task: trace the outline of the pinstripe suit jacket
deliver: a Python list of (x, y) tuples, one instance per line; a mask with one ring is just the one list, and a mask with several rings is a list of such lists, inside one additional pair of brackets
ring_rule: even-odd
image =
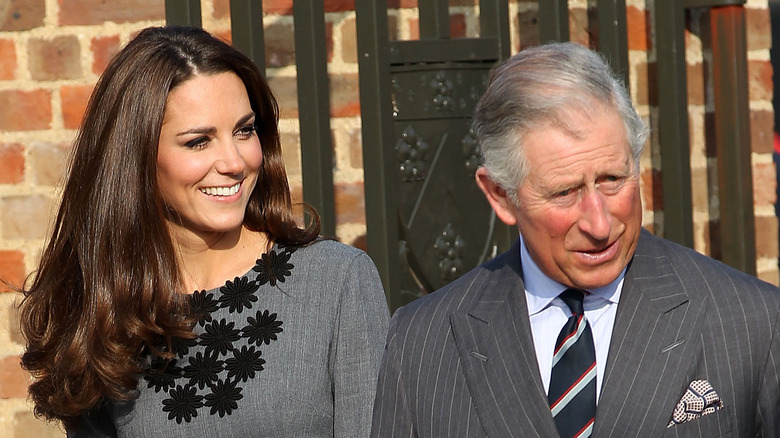
[[(780, 296), (779, 289), (678, 245), (643, 232), (627, 272), (616, 318), (594, 428), (593, 437), (780, 436), (780, 329), (779, 325)], [(526, 304), (517, 243), (510, 251), (478, 267), (446, 287), (398, 310), (392, 320), (375, 401), (372, 437), (557, 437), (556, 431), (539, 374)], [(667, 429), (673, 409), (692, 380), (708, 379), (725, 405), (720, 411)]]

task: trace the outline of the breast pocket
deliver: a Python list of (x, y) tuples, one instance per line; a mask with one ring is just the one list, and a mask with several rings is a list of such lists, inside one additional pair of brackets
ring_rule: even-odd
[(680, 424), (667, 428), (664, 437), (676, 437), (680, 438), (689, 437), (731, 437), (736, 436), (734, 425), (730, 409), (728, 407), (724, 407), (714, 413)]

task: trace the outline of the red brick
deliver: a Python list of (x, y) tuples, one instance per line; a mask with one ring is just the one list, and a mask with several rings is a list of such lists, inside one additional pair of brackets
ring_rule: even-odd
[(93, 88), (93, 85), (84, 86), (79, 85), (75, 86), (63, 86), (61, 89), (61, 96), (63, 121), (65, 129), (77, 129), (81, 123), (90, 96)]
[[(25, 277), (25, 271), (24, 256), (20, 251), (12, 250), (0, 250), (0, 279), (1, 279), (7, 282), (13, 287), (22, 287)], [(14, 290), (8, 287), (4, 282), (0, 281), (0, 292), (8, 292)]]
[[(266, 14), (293, 15), (293, 0), (263, 0), (263, 9)], [(323, 7), (325, 12), (336, 12), (351, 11), (355, 9), (355, 0), (324, 0)]]
[(356, 23), (354, 16), (344, 21), (341, 25), (341, 31), (342, 37), (341, 41), (342, 59), (345, 63), (357, 64), (357, 46)]
[(301, 174), (300, 136), (296, 133), (281, 132), (281, 136), (282, 152), (286, 170), (288, 177), (293, 177), (302, 175)]
[(355, 0), (324, 0), (324, 8), (325, 12), (336, 12), (351, 11), (355, 9)]
[(16, 184), (24, 181), (24, 170), (25, 164), (24, 147), (18, 143), (0, 143), (0, 184)]
[(59, 25), (94, 25), (109, 22), (123, 23), (153, 20), (161, 20), (165, 19), (164, 0), (58, 0), (60, 13), (59, 20)]
[(23, 31), (32, 29), (43, 26), (43, 21), (45, 14), (45, 0), (7, 0), (2, 3), (0, 10), (0, 31)]
[(774, 116), (773, 111), (765, 110), (751, 110), (750, 115), (751, 141), (751, 148), (754, 153), (772, 153), (773, 149), (773, 138)]
[(0, 113), (0, 131), (24, 131), (49, 129), (52, 119), (51, 98), (51, 93), (46, 90), (34, 90), (30, 91), (10, 90), (0, 90), (0, 108), (4, 109)]
[(409, 32), (409, 39), (412, 40), (419, 40), (420, 38), (419, 19), (417, 18), (412, 18), (408, 20)]
[(745, 8), (747, 37), (747, 46), (748, 50), (769, 50), (772, 46), (772, 35), (770, 15), (769, 10), (765, 8), (758, 9), (752, 8)]
[(759, 258), (765, 257), (770, 258), (776, 258), (778, 253), (778, 219), (774, 216), (761, 216), (755, 217), (756, 247), (756, 257)]
[(43, 195), (32, 194), (30, 195), (21, 195), (0, 197), (0, 224), (2, 228), (0, 235), (6, 239), (46, 239), (54, 214), (55, 206), (51, 199)]
[(339, 224), (345, 224), (358, 223), (365, 224), (365, 210), (364, 189), (362, 183), (336, 183), (334, 187), (336, 222)]
[(279, 104), (281, 118), (298, 118), (298, 113), (297, 86), (296, 77), (278, 76), (275, 75), (268, 78), (269, 84), (275, 95)]
[(643, 170), (640, 175), (642, 183), (643, 205), (645, 211), (663, 211), (662, 177), (660, 171), (653, 169), (648, 170)]
[(266, 14), (292, 15), (293, 11), (292, 0), (263, 0), (263, 9)]
[(650, 36), (647, 31), (649, 19), (649, 16), (645, 10), (632, 6), (626, 7), (628, 36), (627, 43), (629, 50), (633, 50), (646, 51), (650, 49), (652, 44)]
[(387, 5), (388, 9), (409, 8), (417, 8), (418, 4), (418, 0), (387, 0)]
[(10, 39), (0, 39), (0, 59), (3, 59), (0, 63), (0, 80), (9, 80), (14, 78), (17, 66), (17, 56), (14, 41)]
[(339, 117), (360, 116), (359, 83), (357, 74), (338, 74), (330, 77), (330, 86), (331, 90), (330, 103), (330, 112), (332, 117)]
[(230, 0), (214, 0), (213, 7), (213, 17), (217, 19), (230, 18)]
[(466, 19), (464, 14), (454, 14), (450, 16), (449, 22), (450, 38), (461, 38), (466, 36)]
[(325, 22), (325, 28), (326, 58), (328, 63), (333, 62), (333, 49), (334, 45), (333, 38), (333, 22)]
[(120, 45), (120, 41), (119, 36), (115, 35), (111, 36), (93, 38), (91, 42), (91, 48), (93, 55), (93, 60), (92, 69), (93, 73), (99, 75), (103, 72), (114, 55), (119, 51)]
[(773, 205), (776, 201), (776, 184), (775, 186), (776, 172), (774, 163), (759, 163), (753, 165), (753, 181), (754, 202), (756, 206), (768, 206)]
[(687, 83), (688, 105), (703, 105), (705, 97), (705, 71), (703, 63), (699, 62), (695, 64), (686, 64)]
[(30, 174), (29, 180), (41, 186), (56, 186), (62, 182), (67, 159), (71, 144), (66, 142), (56, 144), (44, 142), (33, 142), (29, 148)]
[(348, 147), (351, 167), (355, 169), (363, 169), (362, 131), (360, 127), (354, 127), (349, 130), (348, 142), (349, 141)]
[(749, 90), (749, 94), (750, 100), (762, 100), (771, 101), (773, 97), (773, 70), (770, 60), (762, 61), (754, 60), (748, 62)]
[(33, 39), (29, 41), (28, 52), (30, 60), (29, 65), (31, 77), (35, 80), (41, 81), (65, 79), (76, 79), (82, 77), (82, 72), (80, 60), (80, 46), (77, 36), (62, 36), (51, 39)]
[[(592, 28), (590, 26), (591, 21), (589, 21), (587, 8), (577, 7), (569, 10), (569, 19), (570, 41), (586, 46), (590, 46), (590, 34), (595, 33), (597, 38), (598, 30), (596, 26)], [(595, 20), (592, 22), (595, 24)]]
[(271, 68), (292, 65), (295, 63), (294, 32), (291, 21), (286, 23), (272, 23), (265, 28), (266, 58), (266, 65)]
[(540, 44), (538, 17), (538, 11), (534, 9), (519, 12), (517, 15), (517, 23), (519, 42), (519, 46), (518, 50)]
[(231, 29), (227, 28), (228, 29), (218, 30), (212, 31), (212, 34), (219, 39), (231, 45), (232, 45), (232, 33)]
[(19, 356), (8, 356), (0, 360), (0, 399), (19, 398), (24, 398), (27, 394), (27, 388), (30, 382), (30, 377), (28, 373), (21, 368)]
[(35, 417), (31, 409), (29, 410), (23, 410), (14, 412), (12, 421), (13, 429), (7, 431), (10, 436), (16, 438), (63, 438), (66, 434), (61, 428), (60, 423), (56, 422), (48, 422)]

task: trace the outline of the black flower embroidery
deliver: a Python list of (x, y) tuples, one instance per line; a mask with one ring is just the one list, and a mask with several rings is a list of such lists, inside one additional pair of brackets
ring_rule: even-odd
[(169, 391), (170, 398), (163, 400), (163, 411), (168, 413), (168, 419), (175, 419), (179, 424), (184, 420), (189, 423), (192, 418), (197, 416), (197, 409), (203, 406), (203, 396), (197, 394), (195, 387), (183, 387), (177, 384), (176, 388)]
[(215, 300), (212, 293), (203, 290), (194, 292), (190, 297), (190, 301), (193, 309), (194, 316), (199, 325), (204, 326), (208, 322), (212, 322), (212, 316), (211, 314), (219, 308), (217, 300)]
[(240, 338), (240, 329), (234, 329), (235, 323), (233, 322), (228, 323), (225, 319), (221, 319), (219, 322), (215, 321), (205, 326), (205, 333), (200, 335), (200, 344), (206, 346), (205, 353), (208, 355), (213, 353), (217, 353), (224, 355), (233, 349), (233, 342)]
[(236, 386), (237, 381), (224, 381), (220, 380), (211, 386), (212, 392), (205, 396), (205, 406), (210, 407), (210, 414), (214, 414), (218, 412), (220, 417), (224, 417), (225, 414), (231, 414), (233, 410), (238, 408), (237, 401), (243, 398), (242, 392), (242, 388)]
[(189, 364), (183, 368), (183, 377), (190, 379), (190, 385), (196, 385), (202, 389), (213, 382), (218, 380), (218, 373), (223, 370), (224, 361), (218, 359), (217, 355), (204, 355), (199, 351), (195, 357), (189, 357)]
[(282, 325), (283, 321), (276, 321), (277, 313), (270, 314), (269, 309), (263, 312), (257, 311), (255, 317), (247, 317), (248, 325), (242, 329), (243, 337), (247, 337), (249, 345), (254, 343), (259, 346), (264, 343), (268, 345), (273, 340), (277, 340), (277, 334), (283, 331)]
[[(146, 346), (141, 352), (145, 361), (151, 359), (143, 374), (149, 388), (154, 388), (155, 392), (165, 391), (169, 396), (162, 401), (162, 408), (170, 420), (174, 420), (178, 423), (190, 422), (207, 407), (210, 414), (222, 417), (229, 415), (238, 408), (243, 395), (242, 382), (248, 382), (265, 369), (266, 359), (259, 347), (277, 340), (277, 335), (282, 332), (283, 323), (271, 310), (249, 311), (259, 301), (258, 290), (263, 283), (275, 288), (289, 277), (294, 266), (291, 262), (291, 256), (298, 248), (294, 246), (277, 245), (274, 249), (262, 255), (252, 270), (258, 273), (254, 280), (250, 280), (251, 276), (237, 277), (227, 282), (216, 293), (203, 290), (194, 292), (190, 297), (191, 310), (201, 334), (196, 338), (172, 338), (170, 349), (162, 342), (157, 343), (163, 351), (175, 354), (178, 359), (162, 359), (154, 354), (157, 350)], [(225, 319), (214, 316), (222, 307), (231, 315)], [(248, 345), (238, 347), (234, 345), (243, 335)]]
[(256, 302), (259, 298), (253, 293), (260, 287), (254, 281), (250, 282), (247, 277), (237, 277), (232, 281), (227, 281), (225, 285), (219, 290), (223, 293), (219, 300), (220, 308), (228, 307), (230, 313), (241, 312), (245, 306), (248, 309), (252, 307), (252, 302)]
[(177, 356), (182, 357), (186, 356), (189, 352), (189, 349), (199, 344), (197, 338), (182, 338), (174, 337), (171, 341), (171, 346), (172, 350)]
[(265, 360), (261, 358), (261, 350), (256, 351), (254, 346), (248, 348), (244, 345), (241, 350), (235, 349), (233, 352), (234, 356), (225, 361), (225, 369), (228, 370), (228, 378), (234, 377), (238, 380), (246, 382), (251, 378), (255, 377), (256, 372), (262, 371)]
[(155, 357), (151, 362), (149, 367), (145, 371), (144, 379), (148, 381), (147, 388), (154, 388), (155, 392), (163, 391), (167, 391), (175, 386), (175, 379), (181, 376), (182, 369), (176, 365), (176, 359), (169, 360), (159, 357)]
[(276, 286), (277, 281), (284, 282), (286, 277), (291, 275), (291, 270), (295, 266), (289, 263), (291, 252), (285, 251), (278, 253), (274, 250), (264, 254), (257, 260), (256, 264), (252, 269), (259, 273), (256, 280), (261, 285), (269, 282), (271, 286)]

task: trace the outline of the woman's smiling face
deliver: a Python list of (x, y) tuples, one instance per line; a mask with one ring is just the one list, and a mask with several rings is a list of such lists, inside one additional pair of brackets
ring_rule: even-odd
[(254, 127), (255, 118), (245, 86), (238, 76), (231, 72), (210, 75), (197, 75), (173, 89), (168, 96), (160, 137), (157, 156), (157, 182), (161, 196), (168, 210), (168, 223), (174, 233), (194, 234), (203, 238), (211, 234), (219, 235), (240, 230), (250, 196), (256, 184), (262, 160), (262, 149)]

